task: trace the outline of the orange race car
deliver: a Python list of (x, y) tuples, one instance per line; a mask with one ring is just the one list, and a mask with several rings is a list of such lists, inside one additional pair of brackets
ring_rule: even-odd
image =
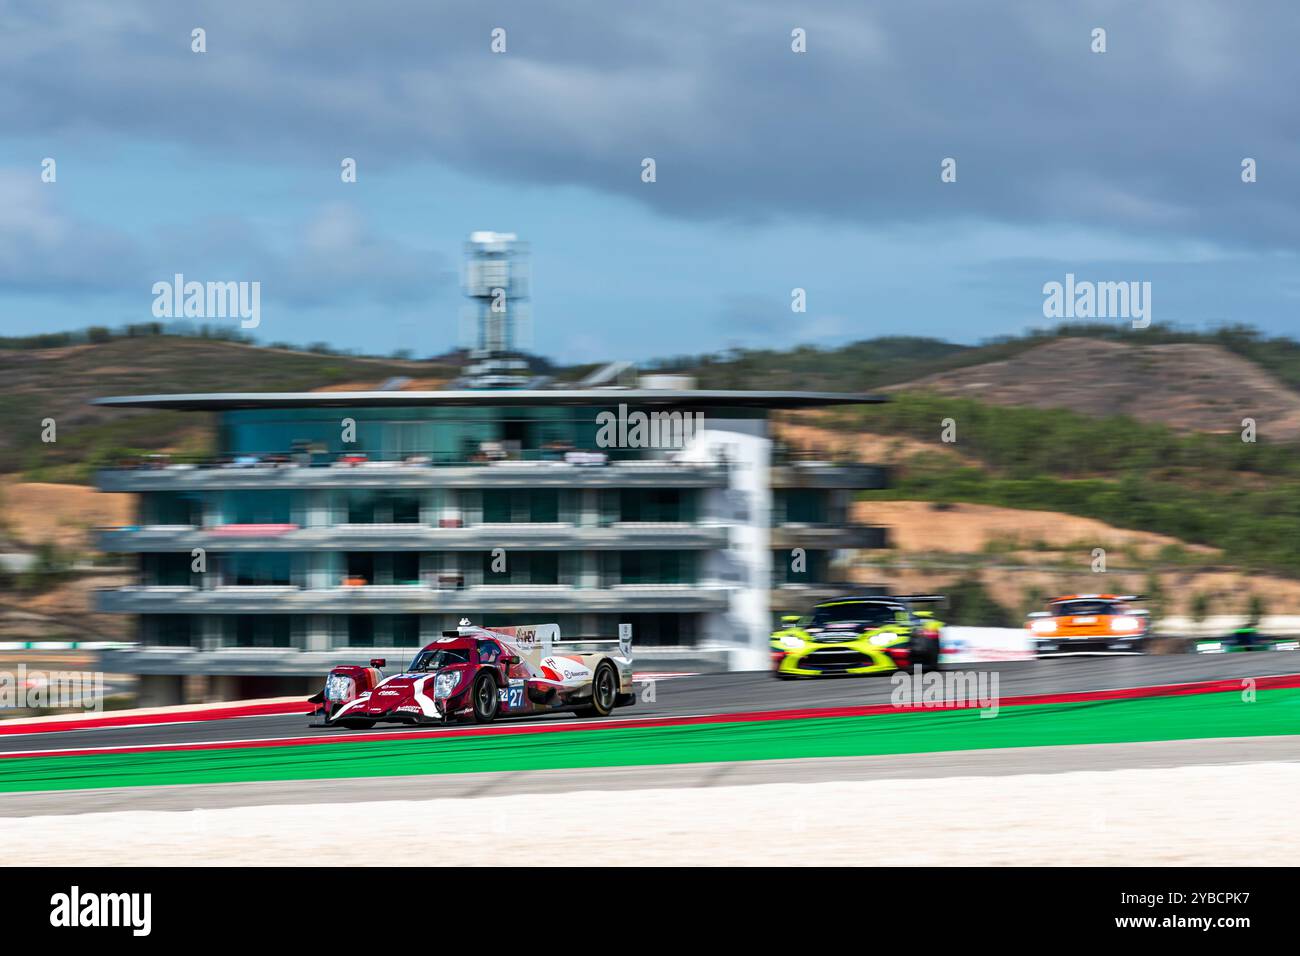
[(1026, 626), (1037, 657), (1079, 654), (1145, 654), (1150, 625), (1149, 611), (1133, 608), (1130, 602), (1141, 600), (1139, 595), (1082, 594), (1063, 596), (1049, 601), (1047, 611), (1030, 613)]

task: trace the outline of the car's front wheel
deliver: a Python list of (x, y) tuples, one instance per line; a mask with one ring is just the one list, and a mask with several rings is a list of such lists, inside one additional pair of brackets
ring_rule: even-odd
[(474, 683), (472, 688), (473, 718), (475, 723), (490, 723), (495, 719), (499, 706), (499, 699), (496, 683), (488, 673), (480, 673)]

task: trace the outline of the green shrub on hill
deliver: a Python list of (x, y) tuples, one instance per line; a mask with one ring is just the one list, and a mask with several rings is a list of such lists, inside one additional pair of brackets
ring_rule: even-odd
[(980, 580), (975, 577), (967, 577), (960, 580), (947, 590), (947, 608), (942, 614), (944, 622), (948, 624), (979, 627), (1016, 627), (1022, 623), (1011, 610), (1004, 607), (992, 598)]

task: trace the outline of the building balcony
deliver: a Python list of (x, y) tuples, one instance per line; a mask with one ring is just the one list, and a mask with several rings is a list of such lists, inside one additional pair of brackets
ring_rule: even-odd
[(228, 529), (172, 525), (101, 529), (96, 537), (99, 550), (110, 553), (187, 552), (199, 547), (209, 552), (414, 551), (481, 551), (487, 548), (551, 551), (574, 550), (723, 550), (729, 541), (727, 526), (684, 523), (617, 522), (603, 527), (555, 523), (502, 523), (443, 528), (422, 524), (363, 524), (308, 528), (287, 525), (241, 526), (238, 535)]
[(882, 489), (888, 486), (889, 476), (887, 467), (855, 463), (841, 463), (817, 461), (799, 461), (774, 464), (771, 470), (771, 484), (773, 488), (837, 489), (868, 490)]
[(294, 586), (234, 586), (205, 589), (182, 586), (137, 586), (97, 591), (96, 610), (107, 613), (178, 614), (384, 613), (389, 614), (440, 613), (455, 614), (528, 612), (571, 613), (596, 612), (717, 611), (728, 607), (730, 587), (710, 584), (625, 584), (602, 588), (587, 588), (570, 585), (482, 585), (453, 589), (435, 589), (420, 584), (301, 588)]
[(775, 549), (803, 548), (813, 550), (876, 549), (888, 547), (888, 529), (880, 526), (787, 523), (773, 527), (771, 534), (771, 546)]
[(441, 464), (369, 461), (312, 468), (285, 463), (243, 466), (217, 465), (173, 465), (157, 467), (107, 469), (96, 472), (95, 485), (104, 492), (188, 491), (253, 489), (262, 490), (360, 489), (445, 488), (656, 488), (661, 487), (692, 488), (725, 487), (728, 479), (725, 464), (647, 459), (588, 464), (554, 461), (503, 460), (494, 462)]

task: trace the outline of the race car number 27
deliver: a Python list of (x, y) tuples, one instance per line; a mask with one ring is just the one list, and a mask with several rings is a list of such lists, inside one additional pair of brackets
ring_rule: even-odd
[(501, 704), (505, 705), (506, 709), (517, 709), (522, 707), (523, 701), (523, 693), (524, 689), (520, 687), (499, 688), (499, 700)]

